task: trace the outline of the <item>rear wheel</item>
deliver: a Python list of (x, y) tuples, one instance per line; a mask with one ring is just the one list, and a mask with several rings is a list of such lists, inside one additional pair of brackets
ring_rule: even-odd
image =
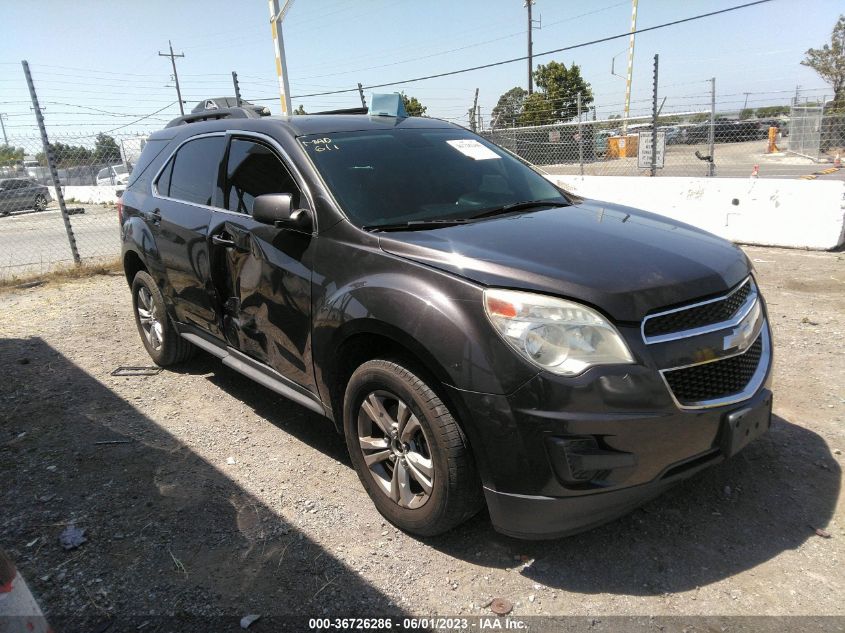
[(152, 360), (159, 366), (168, 366), (188, 360), (195, 352), (194, 346), (180, 336), (167, 313), (161, 292), (152, 277), (146, 271), (138, 271), (135, 276), (132, 285), (133, 308), (137, 327), (143, 343)]
[(47, 205), (47, 198), (42, 194), (38, 194), (35, 198), (33, 205), (34, 210), (40, 212), (45, 210)]
[(346, 441), (352, 461), (362, 483), (381, 514), (400, 529), (423, 536), (435, 535), (449, 530), (475, 514), (482, 506), (481, 485), (464, 435), (450, 411), (429, 385), (400, 361), (379, 359), (365, 362), (353, 374), (348, 384), (344, 401), (344, 421)]

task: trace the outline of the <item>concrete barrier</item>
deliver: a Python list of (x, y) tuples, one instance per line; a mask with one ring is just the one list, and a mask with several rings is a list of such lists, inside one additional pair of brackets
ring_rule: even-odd
[[(117, 201), (117, 192), (125, 190), (125, 186), (114, 186), (110, 185), (100, 186), (76, 186), (68, 185), (61, 188), (66, 201), (74, 200), (80, 203), (91, 204), (115, 204)], [(55, 201), (56, 197), (55, 187), (50, 187), (52, 196)]]
[(735, 242), (751, 244), (819, 249), (832, 249), (845, 243), (845, 181), (816, 181), (776, 179), (582, 176), (549, 176), (549, 179), (565, 189), (584, 197), (616, 203), (642, 209), (688, 223)]

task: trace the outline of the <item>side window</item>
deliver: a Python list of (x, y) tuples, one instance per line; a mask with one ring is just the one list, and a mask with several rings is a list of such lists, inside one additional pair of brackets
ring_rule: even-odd
[(169, 197), (170, 185), (174, 160), (170, 159), (156, 182), (156, 188), (159, 195)]
[(233, 139), (230, 146), (224, 195), (225, 205), (229, 211), (251, 214), (255, 197), (269, 193), (292, 193), (294, 209), (300, 205), (300, 195), (299, 190), (289, 172), (277, 156), (269, 147), (257, 142), (241, 139)]
[(169, 191), (169, 197), (188, 202), (210, 206), (216, 189), (220, 166), (225, 146), (225, 136), (215, 136), (196, 139), (185, 143), (177, 152), (171, 168)]

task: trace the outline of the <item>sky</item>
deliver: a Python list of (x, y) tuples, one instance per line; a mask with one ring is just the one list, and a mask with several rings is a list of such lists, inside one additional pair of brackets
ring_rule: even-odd
[[(231, 71), (238, 71), (243, 97), (281, 113), (267, 0), (149, 0), (134, 2), (86, 0), (0, 1), (0, 108), (9, 137), (38, 134), (20, 61), (28, 59), (50, 134), (60, 136), (112, 131), (116, 134), (152, 131), (179, 114), (169, 58), (159, 56), (172, 40), (174, 50), (186, 56), (176, 61), (187, 112), (202, 98), (233, 95)], [(358, 91), (324, 96), (300, 96), (424, 76), (526, 55), (526, 17), (525, 0), (294, 0), (283, 26), (292, 104), (310, 111), (360, 106)], [(764, 4), (636, 36), (631, 115), (651, 111), (653, 55), (660, 53), (659, 92), (666, 113), (709, 109), (709, 78), (715, 77), (719, 112), (748, 107), (789, 103), (799, 85), (801, 98), (816, 99), (833, 92), (814, 71), (799, 64), (805, 50), (829, 42), (831, 29), (845, 7), (840, 0), (777, 0)], [(623, 112), (625, 80), (611, 74), (611, 61), (616, 55), (616, 73), (625, 74), (627, 38), (544, 56), (539, 53), (629, 31), (632, 0), (536, 0), (532, 10), (542, 26), (533, 32), (535, 65), (552, 61), (580, 64), (583, 77), (591, 84), (599, 119)], [(526, 60), (458, 75), (382, 88), (378, 92), (406, 91), (427, 106), (427, 115), (467, 124), (476, 87), (485, 123), (502, 92), (528, 83)], [(741, 4), (746, 0), (639, 0), (638, 29)]]

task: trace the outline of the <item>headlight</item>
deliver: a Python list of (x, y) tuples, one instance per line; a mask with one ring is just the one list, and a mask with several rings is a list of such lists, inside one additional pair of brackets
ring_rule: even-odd
[(569, 301), (532, 293), (488, 288), (484, 293), (485, 310), (493, 325), (506, 342), (527, 359), (541, 368), (556, 374), (572, 376), (580, 373), (592, 366), (607, 364), (629, 364), (634, 362), (631, 352), (613, 325), (597, 312), (586, 306)]

